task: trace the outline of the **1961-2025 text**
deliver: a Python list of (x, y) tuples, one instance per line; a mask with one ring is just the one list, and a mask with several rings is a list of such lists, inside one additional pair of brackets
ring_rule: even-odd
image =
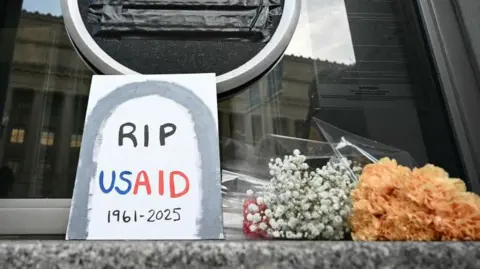
[(119, 209), (112, 210), (107, 211), (107, 223), (127, 223), (143, 221), (150, 222), (167, 221), (171, 221), (176, 222), (181, 220), (181, 208), (173, 208), (171, 209), (161, 209), (157, 210), (153, 209), (148, 210), (146, 213), (135, 210), (127, 211), (129, 210), (117, 210)]

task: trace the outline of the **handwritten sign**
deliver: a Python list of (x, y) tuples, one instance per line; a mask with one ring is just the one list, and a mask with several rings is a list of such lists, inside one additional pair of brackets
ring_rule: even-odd
[(193, 75), (171, 75), (93, 76), (72, 203), (66, 239), (95, 239), (218, 239), (223, 238), (217, 108), (216, 91), (216, 78), (214, 74), (197, 74)]

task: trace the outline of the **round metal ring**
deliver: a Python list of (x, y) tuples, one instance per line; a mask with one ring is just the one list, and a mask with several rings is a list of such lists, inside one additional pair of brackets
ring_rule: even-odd
[[(288, 46), (295, 31), (299, 20), (301, 5), (301, 0), (286, 0), (284, 4), (283, 13), (276, 31), (262, 50), (251, 59), (237, 68), (223, 74), (217, 74), (217, 94), (223, 94), (233, 89), (240, 87), (256, 78), (275, 63), (281, 57)], [(79, 10), (78, 0), (61, 0), (61, 5), (66, 29), (72, 41), (85, 60), (104, 74), (139, 74), (139, 73), (121, 64), (109, 55), (97, 44), (88, 31), (84, 23)]]

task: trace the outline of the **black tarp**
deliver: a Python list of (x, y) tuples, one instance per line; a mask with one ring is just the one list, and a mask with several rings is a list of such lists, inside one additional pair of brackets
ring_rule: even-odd
[(201, 38), (244, 41), (255, 41), (268, 42), (274, 31), (273, 22), (281, 16), (282, 0), (143, 0), (92, 0), (89, 4), (89, 23), (93, 25), (94, 36), (135, 37), (147, 37), (173, 39), (194, 39)]

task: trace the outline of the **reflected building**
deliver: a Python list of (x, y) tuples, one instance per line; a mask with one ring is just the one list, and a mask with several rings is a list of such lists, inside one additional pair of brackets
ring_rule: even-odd
[(74, 175), (75, 174), (91, 77), (92, 73), (79, 58), (73, 49), (65, 30), (62, 18), (54, 16), (22, 11), (14, 47), (14, 52), (4, 110), (4, 125), (0, 147), (0, 152), (4, 164), (8, 164), (15, 174), (15, 180), (12, 197), (70, 197)]
[(326, 77), (338, 74), (337, 70), (342, 70), (350, 67), (344, 64), (289, 55), (285, 55), (280, 63), (266, 76), (243, 92), (226, 101), (219, 103), (220, 125), (222, 137), (230, 137), (251, 144), (257, 144), (265, 135), (272, 134), (308, 138), (310, 110), (314, 109), (312, 101), (312, 91), (316, 91), (316, 73), (331, 74)]
[[(13, 171), (16, 179), (11, 197), (33, 197), (70, 198), (73, 188), (92, 73), (80, 59), (70, 43), (61, 17), (23, 11), (18, 29), (8, 91), (4, 111), (4, 125), (0, 147), (1, 158), (4, 164), (8, 164)], [(219, 103), (219, 120), (221, 137), (231, 138), (253, 146), (267, 134), (272, 133), (298, 137), (302, 133), (299, 128), (305, 124), (309, 106), (309, 90), (317, 68), (339, 65), (321, 60), (315, 63), (312, 59), (286, 55), (282, 61), (265, 77), (246, 90), (232, 98)]]

